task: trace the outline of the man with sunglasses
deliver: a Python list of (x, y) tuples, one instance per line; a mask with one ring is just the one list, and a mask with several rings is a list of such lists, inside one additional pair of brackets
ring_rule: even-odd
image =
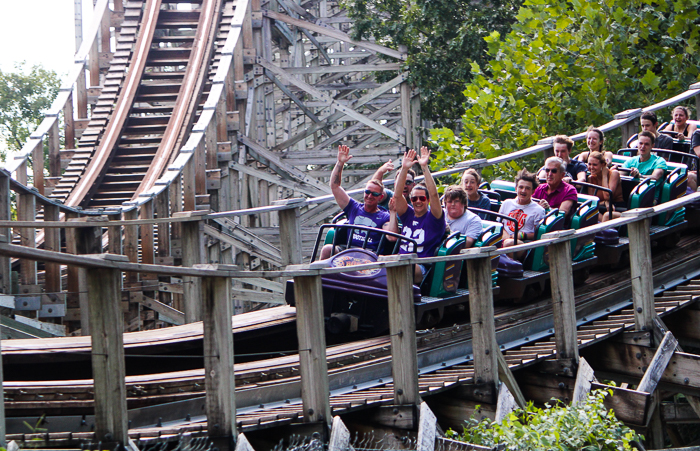
[[(395, 208), (392, 212), (389, 230), (398, 230), (397, 214), (401, 220), (403, 228), (401, 234), (415, 240), (418, 248), (414, 249), (413, 243), (406, 243), (401, 246), (400, 254), (416, 253), (418, 257), (432, 257), (443, 238), (446, 230), (445, 218), (436, 186), (429, 169), (430, 151), (425, 145), (421, 150), (421, 155), (417, 161), (423, 172), (425, 185), (415, 185), (411, 191), (411, 207), (403, 196), (394, 196)], [(396, 187), (396, 192), (403, 192), (406, 182), (408, 171), (416, 161), (416, 152), (412, 148), (404, 156), (397, 180)], [(428, 265), (419, 264), (414, 266), (414, 283), (419, 284), (428, 272)]]
[(578, 195), (575, 187), (563, 181), (566, 171), (566, 164), (561, 158), (555, 157), (551, 157), (546, 160), (545, 164), (546, 184), (539, 185), (533, 194), (534, 198), (541, 199), (540, 205), (547, 210), (551, 208), (557, 208), (564, 213), (568, 219), (573, 207), (577, 201)]
[[(350, 197), (341, 185), (343, 166), (352, 158), (349, 147), (341, 144), (338, 149), (337, 162), (331, 174), (330, 186), (334, 197), (338, 205), (346, 214), (348, 223), (370, 227), (388, 229), (389, 225), (390, 213), (377, 207), (384, 196), (384, 186), (380, 180), (370, 180), (366, 185), (364, 193), (363, 204)], [(362, 247), (368, 232), (363, 230), (353, 230), (350, 247)], [(381, 238), (380, 233), (370, 232), (366, 248), (375, 252)], [(334, 247), (330, 244), (323, 247), (321, 253), (321, 259), (326, 259), (332, 257)], [(335, 249), (336, 252), (342, 249)]]
[[(404, 198), (405, 198), (409, 205), (411, 205), (410, 198), (410, 192), (414, 185), (416, 175), (414, 169), (409, 169), (406, 180), (406, 184), (403, 191)], [(395, 167), (391, 159), (377, 169), (372, 178), (378, 180), (383, 180), (386, 174), (394, 169)], [(379, 206), (386, 209), (389, 209), (389, 201), (394, 197), (394, 191), (388, 188), (385, 188), (385, 198), (380, 202)], [(395, 175), (395, 182), (398, 177), (399, 173), (398, 171)], [(396, 183), (393, 185), (396, 186)]]

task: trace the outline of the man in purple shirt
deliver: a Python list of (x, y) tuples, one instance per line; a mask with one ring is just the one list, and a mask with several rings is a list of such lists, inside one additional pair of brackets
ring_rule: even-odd
[(539, 185), (532, 196), (540, 200), (540, 205), (547, 210), (551, 208), (558, 208), (568, 218), (577, 200), (578, 194), (575, 188), (571, 185), (563, 181), (566, 169), (566, 163), (561, 159), (557, 157), (550, 157), (545, 162), (546, 184)]
[[(390, 214), (386, 211), (377, 207), (382, 200), (385, 194), (383, 184), (380, 180), (371, 180), (367, 183), (364, 193), (364, 203), (359, 203), (348, 195), (341, 185), (343, 166), (352, 158), (349, 147), (341, 144), (338, 149), (337, 162), (331, 174), (330, 186), (335, 199), (340, 208), (345, 212), (349, 223), (371, 227), (387, 229), (389, 225)], [(352, 230), (351, 246), (361, 247), (368, 232), (363, 230)], [(367, 248), (375, 252), (380, 239), (380, 232), (370, 232), (367, 241)], [(328, 259), (334, 254), (332, 243), (323, 247), (321, 253), (321, 259)]]

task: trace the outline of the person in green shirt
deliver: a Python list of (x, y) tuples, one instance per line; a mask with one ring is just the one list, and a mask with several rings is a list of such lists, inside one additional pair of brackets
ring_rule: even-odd
[(648, 131), (642, 131), (638, 136), (638, 155), (625, 161), (623, 168), (631, 168), (630, 174), (632, 177), (647, 176), (659, 182), (664, 177), (667, 166), (663, 158), (651, 154), (655, 139), (654, 134)]

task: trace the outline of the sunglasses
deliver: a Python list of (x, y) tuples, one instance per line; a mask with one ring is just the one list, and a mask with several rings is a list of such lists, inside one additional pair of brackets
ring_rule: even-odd
[(378, 197), (382, 195), (382, 193), (375, 192), (366, 189), (364, 192), (364, 194), (373, 196), (374, 197)]
[(548, 173), (552, 172), (551, 173), (555, 174), (559, 171), (558, 170), (557, 168), (549, 169), (551, 168), (545, 168), (545, 172)]
[(426, 202), (428, 197), (420, 195), (422, 196), (411, 196), (411, 201), (414, 202), (420, 201), (421, 202)]
[(406, 180), (405, 184), (408, 185), (409, 185), (416, 183), (412, 180)]

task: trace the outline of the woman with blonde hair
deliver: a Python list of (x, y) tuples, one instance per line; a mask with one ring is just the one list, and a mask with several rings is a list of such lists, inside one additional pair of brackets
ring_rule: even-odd
[[(481, 180), (479, 173), (474, 168), (469, 168), (462, 175), (461, 185), (467, 193), (467, 207), (477, 208), (486, 210), (490, 210), (491, 206), (491, 202), (489, 198), (478, 190)], [(476, 213), (482, 219), (487, 219), (485, 213)]]
[(605, 162), (604, 156), (601, 152), (595, 151), (590, 153), (588, 160), (588, 166), (590, 173), (588, 179), (588, 183), (612, 190), (612, 194), (604, 191), (588, 187), (588, 194), (597, 196), (599, 199), (599, 205), (602, 207), (600, 211), (605, 211), (605, 213), (599, 215), (599, 221), (604, 222), (610, 220), (610, 203), (612, 203), (613, 209), (613, 219), (619, 217), (621, 212), (626, 206), (623, 199), (622, 186), (620, 180), (620, 175), (617, 170), (608, 168)]

